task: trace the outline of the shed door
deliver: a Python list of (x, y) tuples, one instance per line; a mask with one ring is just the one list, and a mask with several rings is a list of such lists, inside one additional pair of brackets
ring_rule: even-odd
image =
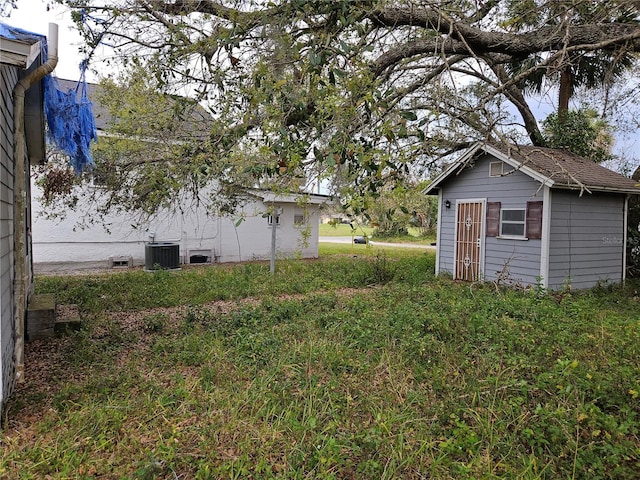
[(472, 201), (462, 201), (457, 203), (456, 208), (456, 231), (455, 254), (454, 262), (455, 266), (455, 274), (453, 278), (468, 281), (478, 281), (480, 277), (481, 254), (482, 250), (484, 201), (482, 200)]

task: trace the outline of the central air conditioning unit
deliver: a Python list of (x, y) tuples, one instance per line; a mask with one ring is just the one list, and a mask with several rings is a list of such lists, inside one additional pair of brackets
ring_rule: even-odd
[(145, 270), (172, 269), (179, 269), (180, 267), (179, 244), (170, 242), (153, 242), (145, 245)]

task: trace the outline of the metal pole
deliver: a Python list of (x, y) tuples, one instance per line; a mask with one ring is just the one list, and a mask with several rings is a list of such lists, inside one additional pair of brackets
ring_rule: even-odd
[(275, 271), (275, 267), (276, 245), (276, 214), (274, 209), (272, 216), (271, 229), (272, 227), (271, 242), (271, 247), (270, 268), (270, 272), (273, 274)]
[(270, 272), (273, 274), (275, 271), (276, 247), (276, 232), (280, 214), (281, 214), (282, 210), (281, 208), (274, 208), (271, 216), (272, 220), (271, 225), (272, 229), (271, 244)]

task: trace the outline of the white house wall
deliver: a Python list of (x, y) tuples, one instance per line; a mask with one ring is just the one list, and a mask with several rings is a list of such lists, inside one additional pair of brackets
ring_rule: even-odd
[[(216, 262), (231, 262), (270, 258), (271, 248), (271, 227), (263, 216), (269, 207), (260, 200), (255, 200), (248, 203), (232, 217), (218, 217), (208, 214), (203, 207), (186, 207), (182, 213), (161, 213), (151, 222), (141, 227), (134, 228), (135, 221), (130, 218), (119, 216), (112, 216), (105, 219), (108, 231), (100, 223), (83, 230), (76, 227), (81, 219), (75, 212), (69, 212), (63, 220), (50, 220), (41, 215), (42, 207), (38, 200), (33, 200), (33, 263), (74, 262), (104, 262), (107, 266), (111, 258), (132, 257), (135, 265), (144, 264), (145, 244), (150, 241), (179, 243), (182, 262), (188, 263), (189, 257), (195, 254), (211, 256)], [(302, 208), (294, 203), (276, 203), (283, 210), (277, 234), (276, 250), (278, 257), (316, 258), (318, 254), (318, 237), (319, 205), (312, 205)], [(306, 213), (306, 224), (294, 226), (294, 215)], [(41, 191), (34, 187), (34, 199), (41, 197)]]
[[(266, 210), (267, 206), (260, 203), (245, 206), (242, 212), (243, 220), (236, 228), (235, 224), (240, 217), (221, 218), (219, 223), (220, 239), (220, 247), (215, 251), (219, 252), (221, 262), (228, 262), (270, 258), (272, 231), (267, 218), (261, 217)], [(306, 208), (307, 224), (294, 226), (294, 217), (296, 213), (302, 213), (302, 209), (296, 205), (288, 204), (280, 204), (282, 212), (276, 234), (276, 252), (279, 257), (287, 257), (318, 258), (318, 248), (319, 206), (310, 206)]]

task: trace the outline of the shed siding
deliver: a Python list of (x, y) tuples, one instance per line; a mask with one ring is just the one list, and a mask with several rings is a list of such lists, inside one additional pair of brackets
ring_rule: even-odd
[(620, 282), (623, 278), (624, 232), (623, 216), (624, 204), (624, 195), (584, 194), (581, 198), (577, 192), (555, 191), (553, 197), (553, 207), (551, 217), (549, 273), (549, 288), (559, 288), (569, 283), (576, 288), (588, 288), (600, 281)]
[[(494, 158), (486, 154), (476, 160), (472, 167), (468, 167), (457, 175), (453, 174), (441, 187), (442, 202), (449, 200), (453, 206), (447, 210), (442, 204), (441, 234), (438, 252), (441, 272), (453, 272), (455, 217), (455, 199), (485, 199), (489, 202), (501, 202), (501, 208), (526, 208), (526, 201), (541, 201), (543, 194), (539, 183), (522, 173), (517, 171), (501, 177), (489, 177), (489, 164)], [(517, 240), (484, 236), (484, 263), (482, 267), (484, 280), (495, 280), (502, 274), (507, 274), (506, 280), (526, 284), (535, 283), (540, 270), (541, 240)]]
[(1, 372), (0, 397), (0, 406), (12, 392), (15, 372), (14, 357), (13, 312), (13, 276), (14, 272), (13, 255), (13, 146), (13, 116), (12, 95), (13, 87), (18, 81), (18, 69), (0, 64), (0, 152), (1, 156), (0, 169), (0, 368)]

